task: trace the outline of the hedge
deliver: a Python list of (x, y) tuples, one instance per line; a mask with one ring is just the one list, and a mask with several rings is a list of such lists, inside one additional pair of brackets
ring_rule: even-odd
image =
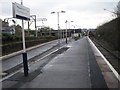
[[(22, 50), (23, 46), (22, 45), (22, 37), (21, 37), (14, 35), (7, 34), (3, 33), (2, 40), (2, 44), (3, 42), (2, 47), (2, 56), (12, 53), (17, 51)], [(33, 37), (25, 37), (26, 41), (26, 48), (28, 48), (39, 44), (47, 42), (53, 40), (57, 39), (57, 37), (49, 36), (45, 36), (47, 37), (37, 37), (39, 38)]]
[(119, 49), (120, 43), (120, 35), (119, 37), (120, 33), (120, 18), (117, 18), (113, 20), (104, 24), (103, 25), (98, 27), (96, 33), (96, 38), (107, 42), (109, 43), (109, 45), (115, 49), (120, 51), (120, 47)]

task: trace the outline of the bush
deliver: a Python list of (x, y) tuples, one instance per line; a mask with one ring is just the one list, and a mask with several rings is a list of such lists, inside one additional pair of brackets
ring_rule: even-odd
[[(3, 33), (2, 42), (3, 40), (2, 51), (2, 55), (6, 55), (17, 51), (22, 50), (22, 39), (21, 41), (22, 38), (18, 36), (14, 35), (10, 35), (10, 34)], [(57, 39), (57, 37), (49, 36), (45, 36), (43, 37), (25, 37), (26, 39), (26, 48), (28, 48), (42, 43)]]
[(2, 43), (4, 44), (8, 43), (17, 42), (21, 40), (21, 37), (19, 36), (13, 35), (6, 33), (2, 33)]
[(120, 47), (120, 43), (118, 43), (119, 39), (119, 35), (120, 31), (119, 28), (120, 30), (120, 18), (117, 18), (107, 23), (103, 24), (103, 25), (98, 27), (96, 33), (97, 37), (96, 35), (97, 39), (98, 39), (108, 42), (110, 46), (111, 46), (117, 50), (119, 50), (120, 52), (119, 45)]

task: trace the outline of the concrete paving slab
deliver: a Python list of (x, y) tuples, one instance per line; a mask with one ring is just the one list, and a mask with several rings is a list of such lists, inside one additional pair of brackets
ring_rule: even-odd
[(102, 72), (112, 72), (112, 71), (109, 67), (108, 65), (99, 65)]
[(97, 63), (102, 65), (106, 65), (106, 62), (103, 60), (97, 60)]
[(111, 72), (102, 72), (102, 74), (103, 74), (109, 88), (118, 88), (119, 87), (119, 83), (117, 79), (114, 78), (116, 78), (114, 74)]

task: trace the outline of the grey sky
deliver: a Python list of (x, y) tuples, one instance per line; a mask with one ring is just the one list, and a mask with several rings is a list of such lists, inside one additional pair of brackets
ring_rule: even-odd
[[(37, 16), (37, 18), (43, 18), (43, 17), (47, 18), (47, 21), (45, 23), (46, 26), (49, 26), (53, 28), (57, 29), (57, 14), (49, 14), (53, 11), (57, 11), (56, 12), (63, 10), (67, 12), (63, 14), (60, 14), (60, 24), (61, 28), (65, 28), (65, 20), (71, 21), (71, 20), (75, 22), (70, 24), (79, 26), (77, 27), (76, 28), (80, 27), (83, 28), (95, 28), (99, 25), (107, 21), (112, 19), (113, 18), (111, 13), (103, 10), (104, 8), (110, 10), (110, 11), (114, 11), (115, 7), (117, 4), (119, 0), (23, 0), (24, 7), (25, 6), (30, 8), (31, 15), (34, 14), (38, 15)], [(0, 12), (0, 16), (2, 19), (10, 17), (12, 17), (12, 2), (16, 2), (19, 3), (22, 1), (20, 0), (1, 0), (0, 2), (2, 9)], [(37, 22), (37, 25), (40, 26), (42, 25), (41, 22)], [(18, 22), (19, 24), (19, 19)], [(72, 26), (71, 27), (72, 29)]]

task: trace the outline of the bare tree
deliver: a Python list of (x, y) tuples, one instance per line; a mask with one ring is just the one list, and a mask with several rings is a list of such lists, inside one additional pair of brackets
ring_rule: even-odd
[(120, 17), (120, 0), (117, 5), (117, 11), (116, 9), (117, 17)]

